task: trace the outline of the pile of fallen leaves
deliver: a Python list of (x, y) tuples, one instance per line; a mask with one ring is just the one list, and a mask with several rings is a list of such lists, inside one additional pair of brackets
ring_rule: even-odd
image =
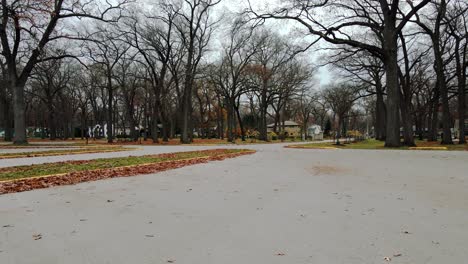
[[(159, 172), (212, 161), (220, 161), (226, 159), (254, 153), (254, 151), (243, 151), (226, 154), (225, 150), (219, 149), (215, 150), (199, 151), (207, 155), (205, 156), (180, 160), (174, 160), (140, 165), (102, 169), (94, 170), (76, 171), (63, 174), (40, 177), (29, 178), (0, 182), (0, 194), (13, 193), (46, 188), (54, 186), (72, 185), (84, 182), (94, 181), (104, 179), (120, 177), (126, 177)], [(177, 153), (163, 154), (156, 156), (163, 158), (167, 158), (176, 157)], [(88, 161), (71, 161), (67, 163), (80, 164), (86, 163)], [(0, 171), (10, 168), (2, 168)]]

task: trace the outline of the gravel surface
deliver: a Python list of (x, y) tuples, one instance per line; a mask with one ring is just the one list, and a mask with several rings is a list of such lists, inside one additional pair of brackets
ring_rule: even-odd
[[(98, 263), (126, 264), (183, 263), (191, 264), (206, 263), (221, 264), (258, 263), (325, 263), (362, 264), (388, 263), (384, 258), (391, 258), (391, 263), (466, 263), (468, 256), (468, 152), (340, 150), (316, 150), (286, 149), (279, 145), (245, 146), (259, 150), (256, 154), (223, 161), (192, 166), (156, 174), (114, 179), (0, 196), (0, 263), (65, 263), (69, 264)], [(216, 147), (182, 147), (147, 147), (132, 154), (138, 154), (212, 148)], [(72, 155), (67, 158), (79, 156), (94, 158), (99, 154)], [(29, 162), (47, 162), (51, 159), (33, 158)], [(104, 155), (125, 155), (121, 152)], [(21, 163), (24, 159), (9, 160)]]

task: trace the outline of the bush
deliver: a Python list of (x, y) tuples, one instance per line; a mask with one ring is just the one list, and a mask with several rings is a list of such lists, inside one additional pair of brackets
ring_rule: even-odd
[(250, 139), (251, 143), (257, 142), (256, 141), (258, 138), (260, 134), (257, 130), (250, 130), (250, 129), (246, 131), (246, 136)]
[(268, 136), (267, 134), (269, 140), (276, 140), (278, 139), (278, 135), (274, 132), (268, 132)]
[(356, 130), (351, 130), (347, 132), (347, 137), (354, 138), (354, 141), (359, 141), (363, 140), (363, 135), (360, 131)]
[(248, 130), (246, 133), (247, 137), (252, 138), (258, 139), (258, 138), (260, 134), (257, 130)]

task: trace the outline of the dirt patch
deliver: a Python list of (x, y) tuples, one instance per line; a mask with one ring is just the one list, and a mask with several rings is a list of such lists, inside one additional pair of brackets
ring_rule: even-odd
[(315, 166), (309, 169), (308, 168), (308, 172), (315, 176), (322, 175), (333, 175), (342, 174), (350, 171), (346, 169), (341, 167), (335, 166), (323, 165), (319, 165), (321, 166)]

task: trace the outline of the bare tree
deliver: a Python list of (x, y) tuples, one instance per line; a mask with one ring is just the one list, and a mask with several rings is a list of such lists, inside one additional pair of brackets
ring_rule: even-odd
[(458, 106), (459, 132), (458, 139), (459, 137), (459, 144), (466, 144), (464, 121), (466, 118), (466, 110), (467, 112), (466, 103), (467, 78), (468, 62), (468, 17), (467, 13), (468, 9), (468, 3), (461, 1), (456, 1), (453, 7), (446, 13), (446, 22), (448, 26), (448, 32), (451, 37), (455, 39), (454, 54), (456, 66), (456, 74), (458, 90)]
[(152, 88), (152, 92), (155, 99), (152, 116), (152, 136), (154, 142), (158, 142), (158, 120), (161, 120), (163, 127), (163, 141), (168, 141), (168, 134), (169, 118), (167, 99), (169, 91), (170, 83), (167, 79), (170, 72), (170, 63), (174, 53), (176, 53), (180, 44), (176, 34), (176, 20), (179, 17), (180, 7), (161, 1), (154, 7), (158, 10), (157, 15), (144, 15), (144, 19), (136, 13), (128, 23), (127, 41), (140, 53), (143, 59), (143, 64), (147, 69), (149, 76), (149, 82)]
[(94, 63), (102, 68), (105, 75), (107, 95), (107, 135), (108, 143), (112, 143), (114, 138), (113, 132), (114, 128), (114, 93), (116, 89), (114, 82), (114, 70), (123, 56), (127, 53), (130, 48), (128, 44), (122, 41), (117, 33), (107, 30), (102, 29), (95, 37), (95, 41), (88, 43), (87, 47), (89, 57)]
[[(390, 147), (400, 147), (400, 93), (398, 79), (398, 35), (413, 16), (421, 9), (431, 1), (425, 0), (418, 1), (417, 5), (407, 5), (403, 7), (400, 1), (378, 0), (380, 1), (342, 0), (333, 1), (321, 0), (319, 1), (288, 1), (281, 7), (271, 12), (261, 14), (250, 8), (249, 13), (262, 20), (269, 19), (278, 19), (295, 21), (306, 29), (309, 33), (318, 37), (317, 41), (321, 39), (336, 45), (346, 45), (357, 49), (364, 50), (381, 59), (385, 66), (387, 90), (387, 132), (385, 146)], [(316, 10), (320, 10), (324, 13), (333, 14), (333, 18), (325, 21), (318, 16)], [(401, 14), (400, 10), (409, 10), (406, 14)], [(375, 39), (379, 40), (377, 45)]]
[(59, 96), (68, 85), (72, 74), (73, 66), (69, 61), (61, 60), (52, 60), (40, 63), (36, 66), (32, 76), (32, 90), (28, 91), (41, 100), (47, 110), (47, 122), (49, 130), (49, 136), (50, 140), (55, 140), (57, 137), (57, 131), (59, 123), (64, 120), (58, 117), (58, 113), (62, 108)]
[(322, 95), (325, 101), (336, 115), (338, 120), (336, 122), (336, 144), (340, 144), (339, 140), (342, 135), (342, 128), (344, 124), (345, 119), (351, 110), (355, 102), (359, 98), (357, 91), (360, 89), (348, 84), (336, 84), (338, 85), (333, 85), (324, 90)]
[[(57, 32), (57, 28), (65, 24), (65, 20), (73, 21), (74, 18), (83, 18), (104, 21), (116, 21), (121, 15), (120, 8), (129, 0), (119, 0), (115, 5), (107, 1), (93, 1), (89, 0), (75, 1), (62, 0), (50, 1), (24, 1), (2, 0), (0, 6), (2, 17), (0, 27), (0, 38), (2, 49), (2, 55), (6, 62), (9, 86), (13, 88), (14, 102), (15, 144), (22, 144), (27, 142), (26, 131), (24, 88), (36, 64), (40, 62), (59, 58), (41, 58), (43, 52), (47, 45), (62, 39), (83, 40), (83, 36), (71, 34), (67, 32)], [(61, 58), (71, 56), (67, 54), (59, 57)]]
[(176, 26), (185, 49), (187, 56), (185, 59), (184, 82), (181, 128), (181, 142), (187, 144), (191, 142), (190, 123), (190, 117), (192, 110), (192, 100), (195, 75), (197, 74), (198, 66), (201, 60), (203, 54), (206, 50), (216, 22), (211, 19), (211, 10), (222, 0), (184, 0), (183, 5), (177, 12), (180, 18)]
[(386, 121), (385, 86), (383, 78), (385, 73), (383, 64), (380, 59), (365, 51), (359, 51), (345, 47), (336, 48), (336, 54), (333, 54), (329, 59), (332, 64), (342, 70), (345, 78), (350, 81), (356, 81), (365, 84), (363, 87), (367, 89), (364, 92), (370, 95), (375, 95), (375, 136), (377, 140), (385, 141), (386, 135)]
[(286, 43), (284, 39), (266, 30), (264, 30), (255, 35), (255, 41), (260, 44), (257, 51), (254, 56), (253, 63), (246, 70), (246, 72), (249, 76), (249, 84), (254, 91), (258, 99), (259, 109), (259, 115), (258, 128), (260, 136), (259, 137), (260, 140), (267, 140), (267, 121), (268, 109), (277, 94), (278, 85), (280, 82), (278, 73), (284, 70), (283, 66), (293, 59), (294, 53)]
[(235, 21), (233, 26), (230, 31), (228, 36), (229, 40), (224, 46), (220, 65), (213, 65), (207, 74), (215, 84), (216, 90), (223, 98), (227, 111), (227, 140), (230, 142), (234, 141), (236, 122), (236, 118), (241, 127), (242, 140), (245, 141), (245, 133), (240, 116), (239, 107), (239, 101), (241, 96), (247, 92), (250, 87), (246, 83), (246, 76), (245, 71), (252, 62), (254, 56), (258, 50), (260, 43), (253, 40), (252, 36), (253, 32), (247, 29), (242, 25), (242, 21)]
[(314, 94), (308, 89), (304, 87), (298, 95), (296, 99), (297, 105), (298, 105), (298, 109), (297, 111), (300, 118), (300, 122), (302, 126), (302, 133), (304, 134), (304, 138), (306, 139), (310, 136), (308, 133), (308, 128), (311, 117), (314, 115), (314, 110), (316, 109), (318, 97)]
[[(434, 10), (434, 16), (425, 21), (423, 21), (420, 15), (416, 14), (415, 22), (419, 25), (430, 38), (432, 42), (432, 47), (435, 61), (434, 66), (437, 78), (437, 83), (442, 105), (442, 115), (443, 133), (442, 144), (453, 144), (451, 132), (451, 119), (449, 105), (449, 92), (447, 83), (448, 81), (445, 71), (446, 67), (445, 68), (446, 63), (444, 59), (444, 54), (447, 48), (447, 42), (443, 40), (447, 36), (444, 36), (444, 26), (442, 25), (447, 12), (447, 1), (444, 0), (432, 2), (431, 6)], [(433, 22), (428, 25), (427, 21)]]

